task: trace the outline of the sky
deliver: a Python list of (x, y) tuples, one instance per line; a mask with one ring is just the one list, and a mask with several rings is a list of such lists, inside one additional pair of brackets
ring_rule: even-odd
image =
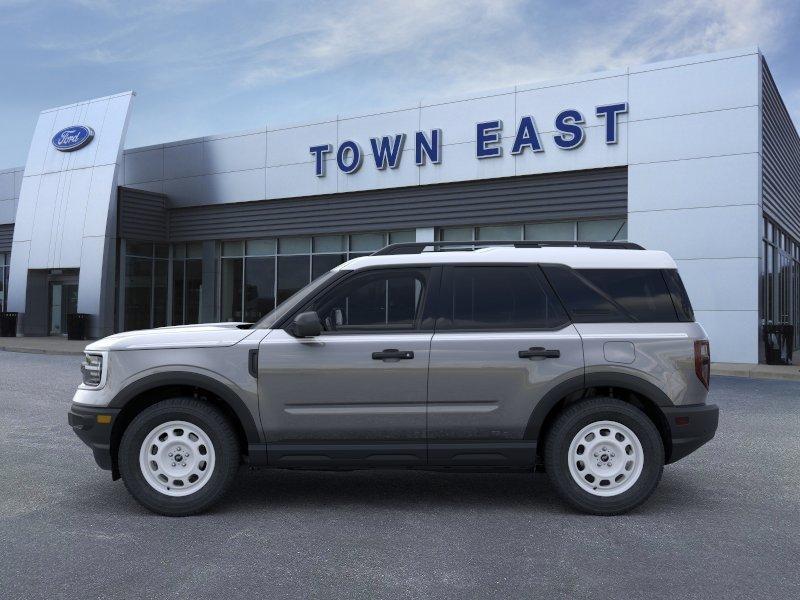
[(766, 57), (784, 99), (796, 123), (800, 120), (800, 2), (775, 0), (548, 1), (530, 0), (361, 0), (336, 1), (94, 0), (0, 0), (0, 169), (24, 165), (29, 143), (40, 110), (128, 90), (137, 92), (126, 143), (127, 148), (201, 136), (305, 122), (416, 105), (422, 99), (444, 98), (672, 58), (758, 45)]

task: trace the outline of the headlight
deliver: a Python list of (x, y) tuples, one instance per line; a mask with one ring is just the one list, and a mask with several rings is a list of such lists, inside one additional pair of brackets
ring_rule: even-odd
[(85, 353), (81, 367), (83, 382), (86, 386), (96, 387), (101, 384), (103, 372), (103, 356), (99, 354), (95, 354)]

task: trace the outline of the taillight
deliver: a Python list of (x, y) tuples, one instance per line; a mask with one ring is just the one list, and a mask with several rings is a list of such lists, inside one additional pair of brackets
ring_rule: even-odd
[(708, 340), (698, 340), (694, 342), (694, 351), (695, 369), (696, 375), (703, 385), (708, 389), (710, 381), (710, 348)]

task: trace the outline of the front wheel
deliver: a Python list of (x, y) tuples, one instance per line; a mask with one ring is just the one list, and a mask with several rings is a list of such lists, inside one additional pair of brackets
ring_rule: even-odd
[(547, 435), (545, 446), (545, 465), (551, 480), (559, 494), (570, 504), (583, 512), (602, 515), (618, 514), (631, 510), (645, 501), (654, 491), (662, 474), (664, 462), (664, 449), (662, 439), (655, 425), (641, 410), (630, 404), (611, 398), (595, 398), (581, 401), (565, 409), (556, 419)]
[(152, 511), (169, 516), (184, 516), (204, 511), (217, 502), (230, 486), (239, 467), (240, 451), (236, 435), (225, 415), (211, 405), (191, 398), (174, 398), (159, 402), (147, 408), (134, 418), (123, 434), (118, 453), (119, 470), (127, 489), (138, 502)]

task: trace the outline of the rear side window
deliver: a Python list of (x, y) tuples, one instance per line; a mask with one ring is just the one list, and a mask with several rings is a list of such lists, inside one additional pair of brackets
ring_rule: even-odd
[(676, 269), (665, 270), (662, 271), (670, 293), (679, 321), (688, 322), (694, 322), (695, 320), (693, 309), (688, 294)]
[(622, 307), (634, 320), (644, 322), (673, 322), (677, 320), (675, 308), (664, 278), (660, 270), (652, 269), (585, 269), (578, 272)]
[(545, 266), (544, 270), (575, 322), (675, 322), (680, 320), (664, 275), (658, 269), (585, 269), (575, 270), (560, 266)]
[(568, 317), (538, 270), (527, 266), (515, 267), (494, 266), (478, 267), (452, 267), (449, 278), (449, 292), (444, 297), (444, 316), (440, 328), (451, 329), (551, 329), (567, 324)]

